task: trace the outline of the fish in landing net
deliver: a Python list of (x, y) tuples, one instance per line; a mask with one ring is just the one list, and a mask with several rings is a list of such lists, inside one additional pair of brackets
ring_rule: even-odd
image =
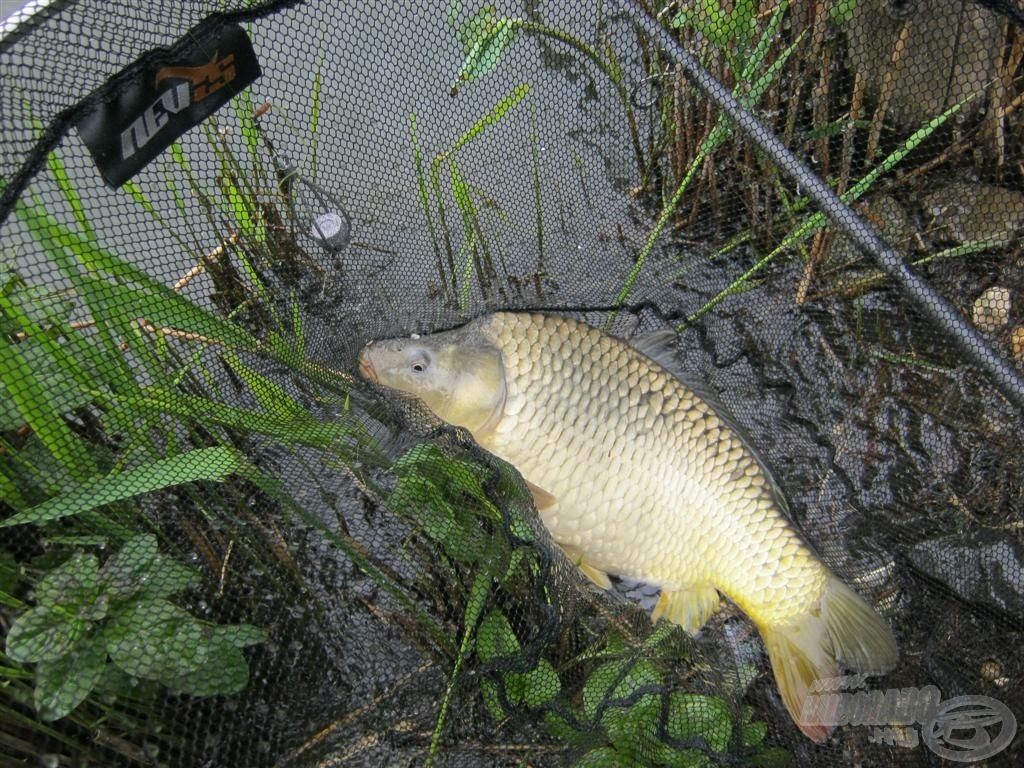
[(540, 314), (493, 313), (454, 330), (421, 338), (371, 341), (358, 358), (364, 378), (416, 395), (440, 418), (469, 430), (480, 445), (515, 466), (522, 474), (553, 537), (594, 582), (608, 588), (610, 573), (661, 585), (661, 595), (655, 610), (693, 635), (718, 608), (720, 592), (742, 609), (759, 627), (785, 705), (803, 732), (816, 742), (827, 738), (830, 726), (800, 720), (803, 702), (815, 680), (839, 676), (841, 665), (862, 673), (884, 673), (896, 665), (897, 649), (892, 634), (880, 617), (817, 558), (786, 517), (784, 501), (757, 458), (710, 406), (652, 358), (624, 342), (571, 319)]

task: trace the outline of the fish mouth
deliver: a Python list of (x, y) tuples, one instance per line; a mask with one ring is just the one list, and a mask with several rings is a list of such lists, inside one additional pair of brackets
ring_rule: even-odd
[(358, 358), (359, 364), (359, 373), (366, 379), (371, 382), (376, 383), (378, 382), (377, 374), (369, 358), (366, 347), (360, 353)]

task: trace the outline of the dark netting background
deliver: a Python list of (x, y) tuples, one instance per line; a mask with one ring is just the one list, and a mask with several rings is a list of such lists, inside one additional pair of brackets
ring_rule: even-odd
[[(0, 50), (0, 182), (7, 189), (0, 233), (0, 505), (9, 524), (0, 531), (0, 762), (5, 766), (672, 765), (943, 765), (911, 727), (843, 726), (821, 747), (803, 737), (785, 712), (754, 625), (729, 604), (694, 639), (647, 618), (657, 589), (619, 580), (612, 593), (598, 593), (549, 541), (518, 474), (418, 408), (356, 378), (356, 353), (368, 339), (450, 328), (491, 308), (567, 312), (623, 336), (675, 327), (679, 369), (730, 409), (783, 487), (797, 524), (829, 564), (893, 625), (901, 653), (897, 670), (868, 684), (880, 690), (935, 685), (945, 698), (984, 694), (1024, 716), (1022, 414), (936, 323), (806, 199), (806, 191), (729, 123), (617, 4), (544, 0), (444, 3), (300, 4), (83, 2), (56, 3), (8, 22)], [(1024, 352), (1023, 34), (1020, 3), (935, 0), (685, 0), (646, 4), (665, 28), (890, 243), (1004, 362), (1020, 371)], [(264, 76), (117, 191), (104, 185), (66, 111), (147, 50), (171, 44), (213, 12), (238, 13), (256, 48)], [(350, 242), (330, 251), (309, 235), (312, 217), (331, 209), (351, 222)], [(1020, 738), (987, 764), (1020, 764)]]

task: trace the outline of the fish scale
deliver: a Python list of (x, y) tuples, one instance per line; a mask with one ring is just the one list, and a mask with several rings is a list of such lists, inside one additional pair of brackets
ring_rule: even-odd
[(661, 586), (661, 596), (652, 617), (664, 616), (695, 634), (718, 606), (721, 592), (753, 619), (762, 636), (785, 705), (803, 732), (815, 741), (825, 740), (832, 726), (802, 715), (815, 681), (838, 676), (841, 663), (858, 672), (883, 673), (896, 664), (896, 642), (880, 617), (816, 557), (786, 516), (785, 504), (759, 460), (714, 408), (653, 359), (620, 340), (570, 318), (528, 313), (493, 313), (455, 330), (418, 339), (393, 339), (369, 343), (360, 355), (360, 372), (372, 380), (419, 396), (439, 417), (469, 430), (480, 445), (516, 467), (530, 486), (540, 514), (552, 537), (597, 585), (608, 587), (608, 573)]
[[(738, 602), (746, 612), (757, 611), (777, 622), (806, 611), (827, 578), (824, 567), (788, 528), (765, 483), (757, 483), (756, 462), (735, 437), (726, 434), (715, 415), (675, 378), (625, 344), (615, 344), (591, 327), (565, 320), (547, 324), (545, 316), (498, 313), (480, 332), (499, 348), (518, 351), (505, 359), (506, 381), (514, 383), (511, 396), (536, 404), (506, 417), (495, 434), (480, 443), (513, 465), (558, 500), (555, 508), (541, 512), (555, 539), (577, 546), (586, 539), (588, 560), (602, 570), (672, 588), (706, 580)], [(658, 545), (631, 560), (621, 557), (638, 532), (631, 526), (602, 526), (604, 538), (586, 537), (605, 516), (632, 519), (657, 532)], [(785, 547), (794, 557), (783, 581), (775, 578), (776, 552), (741, 546), (775, 529), (778, 535), (767, 539), (780, 554)], [(536, 436), (551, 432), (551, 418), (565, 429), (553, 455), (538, 452)], [(516, 362), (529, 358), (522, 341), (533, 327), (541, 364), (527, 366)], [(634, 487), (626, 501), (635, 511), (623, 510), (611, 490), (625, 482)], [(682, 407), (664, 409), (665, 389)], [(725, 557), (707, 558), (702, 550), (716, 546)], [(748, 503), (740, 516), (728, 508), (740, 501)], [(611, 467), (605, 448), (614, 441), (616, 449)], [(596, 393), (614, 391), (619, 401), (596, 397)], [(556, 357), (568, 364), (563, 369), (552, 364)], [(757, 495), (744, 499), (745, 491), (752, 489)], [(687, 504), (693, 496), (703, 504)], [(561, 370), (561, 378), (546, 375)]]

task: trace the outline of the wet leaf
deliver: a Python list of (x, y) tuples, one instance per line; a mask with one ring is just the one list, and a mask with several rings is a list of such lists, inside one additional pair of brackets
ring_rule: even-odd
[(576, 764), (576, 768), (643, 768), (642, 764), (620, 754), (614, 749), (610, 747), (603, 747), (587, 752)]
[(145, 679), (161, 679), (189, 674), (201, 668), (209, 661), (212, 635), (212, 630), (202, 625), (185, 610), (164, 600), (156, 599), (139, 602), (123, 615), (106, 633), (106, 647), (113, 661), (128, 674)]
[(35, 595), (38, 603), (69, 606), (76, 604), (80, 595), (84, 593), (93, 594), (99, 590), (98, 580), (99, 564), (95, 555), (80, 552), (75, 554), (62, 564), (54, 569), (43, 578), (37, 587)]
[(643, 687), (649, 685), (660, 685), (661, 678), (651, 663), (644, 658), (633, 664), (627, 658), (603, 664), (592, 672), (583, 689), (584, 710), (589, 718), (593, 718), (600, 704), (604, 701), (630, 697)]
[(100, 573), (100, 580), (116, 598), (123, 600), (138, 595), (152, 599), (166, 597), (182, 591), (201, 579), (195, 570), (162, 555), (158, 551), (156, 538), (151, 533), (130, 538), (122, 547), (120, 551), (104, 565)]
[(732, 730), (730, 709), (722, 699), (698, 694), (673, 693), (670, 698), (668, 730), (672, 737), (681, 740), (703, 737), (711, 748), (717, 752), (724, 752), (728, 746)]
[(40, 662), (36, 669), (34, 700), (36, 708), (43, 720), (51, 721), (64, 717), (77, 707), (95, 687), (101, 678), (107, 666), (107, 651), (100, 638), (93, 636), (67, 654), (58, 659)]
[(459, 562), (474, 563), (490, 556), (497, 542), (483, 531), (479, 517), (500, 519), (500, 513), (487, 496), (481, 480), (483, 469), (474, 463), (446, 456), (437, 445), (423, 444), (413, 448), (395, 463), (394, 468), (399, 480), (387, 503), (390, 509), (418, 521), (427, 535), (441, 545), (449, 557)]
[(36, 601), (41, 605), (59, 606), (79, 619), (87, 621), (99, 621), (107, 615), (108, 601), (101, 591), (98, 580), (99, 564), (95, 555), (78, 552), (44, 577), (37, 587), (35, 594)]
[(18, 618), (12, 626), (6, 640), (6, 654), (16, 661), (35, 662), (57, 659), (66, 654), (85, 630), (85, 622), (73, 621), (48, 606), (39, 606), (30, 610)]
[(513, 655), (520, 649), (520, 645), (507, 618), (500, 611), (492, 611), (482, 621), (476, 635), (476, 644), (477, 654), (482, 661), (487, 662), (494, 659)]
[(555, 698), (561, 691), (561, 684), (555, 669), (547, 659), (540, 658), (536, 668), (524, 673), (509, 673), (510, 683), (516, 685), (521, 691), (521, 700), (527, 707), (536, 708), (541, 706)]
[(857, 0), (835, 0), (829, 11), (829, 17), (833, 24), (840, 26), (849, 22), (852, 18), (857, 4)]
[(248, 664), (242, 653), (225, 640), (221, 639), (215, 642), (210, 649), (211, 661), (194, 672), (180, 676), (163, 678), (163, 682), (171, 688), (180, 692), (196, 696), (229, 695), (239, 692), (246, 686), (249, 676)]
[(214, 635), (218, 642), (223, 641), (238, 649), (266, 642), (268, 637), (266, 631), (257, 627), (247, 624), (231, 625), (217, 626), (214, 630)]
[(764, 739), (767, 733), (767, 725), (765, 722), (757, 721), (750, 723), (744, 724), (742, 731), (742, 742), (744, 746), (754, 746), (761, 743)]
[(628, 755), (636, 759), (641, 759), (652, 752), (659, 745), (658, 728), (661, 712), (661, 701), (655, 694), (649, 694), (641, 697), (626, 709), (615, 707), (607, 710), (602, 718), (610, 740), (620, 754)]
[(250, 467), (249, 462), (239, 452), (224, 446), (198, 449), (106, 475), (76, 486), (64, 494), (16, 514), (0, 522), (0, 527), (26, 523), (43, 523), (77, 514), (153, 491), (200, 480), (221, 481), (233, 474), (245, 474)]
[[(551, 700), (561, 691), (561, 683), (552, 665), (542, 657), (535, 668), (526, 672), (507, 672), (503, 677), (507, 697), (512, 704), (524, 704), (528, 707), (536, 708)], [(477, 654), (481, 661), (486, 662), (496, 658), (513, 657), (520, 651), (520, 645), (506, 617), (500, 611), (492, 611), (482, 622), (477, 632), (476, 641)], [(492, 715), (498, 720), (504, 715), (494, 682), (484, 681), (483, 689), (485, 701)]]

